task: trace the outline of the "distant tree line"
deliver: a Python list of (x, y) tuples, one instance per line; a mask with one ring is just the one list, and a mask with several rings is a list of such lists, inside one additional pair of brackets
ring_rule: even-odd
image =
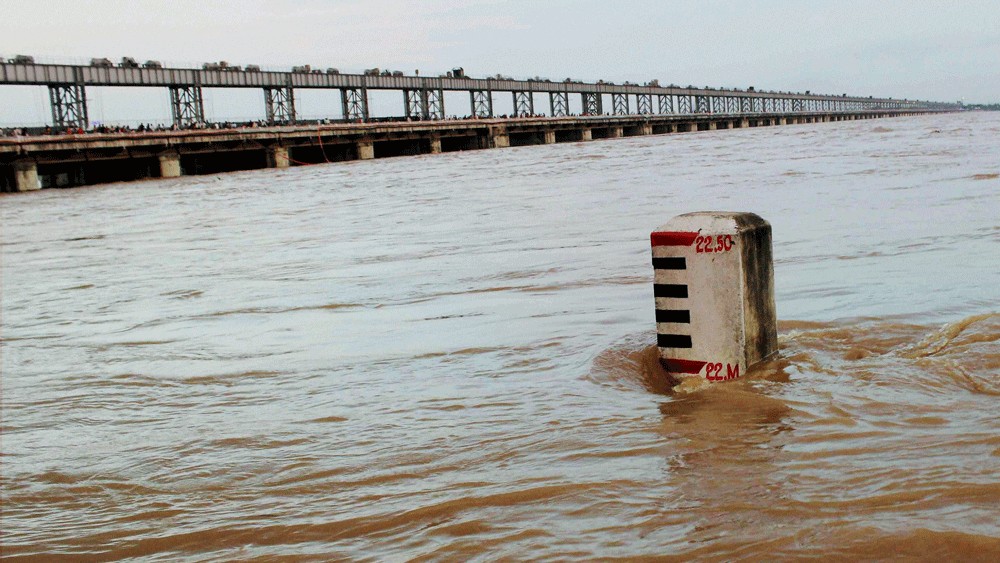
[(996, 111), (1000, 111), (1000, 103), (996, 103), (992, 104), (968, 104), (964, 105), (964, 109), (977, 110)]

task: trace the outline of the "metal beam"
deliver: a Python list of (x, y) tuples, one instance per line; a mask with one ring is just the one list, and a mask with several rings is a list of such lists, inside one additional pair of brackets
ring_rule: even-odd
[(582, 98), (583, 115), (590, 116), (603, 115), (603, 109), (602, 94), (595, 92), (585, 92), (581, 94)]
[(477, 90), (472, 90), (470, 95), (472, 110), (472, 116), (480, 118), (489, 118), (493, 117), (493, 113), (492, 92)]
[(550, 92), (550, 115), (553, 117), (566, 117), (569, 113), (569, 106), (568, 93), (564, 92)]
[(296, 121), (296, 114), (294, 102), (294, 90), (290, 87), (282, 88), (264, 88), (267, 123), (270, 125), (281, 124), (294, 124)]
[(612, 110), (614, 115), (629, 115), (630, 113), (628, 98), (626, 94), (612, 94)]
[(349, 121), (367, 121), (369, 117), (369, 112), (367, 96), (367, 92), (365, 88), (349, 88), (341, 90), (342, 111), (345, 119)]
[(202, 91), (201, 86), (172, 86), (170, 88), (172, 117), (174, 125), (181, 127), (192, 125), (205, 123), (205, 118)]
[(60, 129), (71, 127), (85, 129), (89, 128), (88, 111), (86, 101), (85, 88), (81, 85), (64, 86), (50, 85), (49, 89), (53, 127)]
[(652, 114), (652, 95), (648, 94), (636, 94), (637, 104), (637, 113), (641, 115), (648, 115)]
[(513, 100), (514, 116), (517, 117), (529, 117), (535, 115), (534, 108), (534, 102), (532, 93), (524, 91), (512, 91)]
[(673, 113), (674, 109), (673, 96), (667, 95), (658, 95), (658, 108), (660, 114), (666, 114)]

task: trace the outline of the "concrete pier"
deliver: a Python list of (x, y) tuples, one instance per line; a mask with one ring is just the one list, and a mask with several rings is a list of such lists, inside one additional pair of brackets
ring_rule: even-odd
[(442, 151), (442, 145), (441, 138), (437, 136), (432, 136), (430, 139), (430, 154), (440, 154)]
[(15, 181), (15, 191), (22, 192), (40, 190), (40, 186), (36, 162), (31, 160), (19, 160), (14, 163)]
[(283, 146), (270, 146), (267, 150), (268, 167), (282, 169), (289, 167), (290, 163), (288, 148)]
[(158, 156), (160, 172), (160, 177), (165, 178), (171, 178), (180, 177), (182, 173), (179, 154), (176, 152), (165, 152)]
[(359, 141), (356, 143), (357, 155), (358, 160), (367, 160), (375, 158), (374, 147), (374, 143), (371, 141)]
[(553, 130), (545, 130), (544, 133), (544, 144), (556, 144), (556, 132)]
[(584, 141), (589, 141), (593, 140), (592, 130), (588, 128), (585, 128), (581, 130), (581, 140)]

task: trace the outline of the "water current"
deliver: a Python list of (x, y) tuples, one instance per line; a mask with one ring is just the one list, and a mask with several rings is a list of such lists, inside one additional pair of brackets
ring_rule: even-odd
[[(865, 559), (998, 560), (1000, 551), (1000, 113), (969, 113), (657, 136), (311, 166), (6, 195), (2, 196), (2, 556), (13, 561), (436, 560), (661, 558), (683, 560)], [(772, 223), (781, 356), (741, 379), (690, 392), (671, 391), (657, 365), (649, 232), (678, 214), (698, 210), (754, 211)]]

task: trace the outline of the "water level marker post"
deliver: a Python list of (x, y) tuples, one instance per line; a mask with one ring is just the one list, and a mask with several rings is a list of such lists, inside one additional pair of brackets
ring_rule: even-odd
[(699, 377), (709, 381), (723, 381), (740, 378), (751, 366), (777, 353), (777, 339), (771, 229), (769, 223), (755, 214), (734, 212), (696, 212), (677, 216), (651, 234), (657, 340), (660, 363), (676, 379)]

